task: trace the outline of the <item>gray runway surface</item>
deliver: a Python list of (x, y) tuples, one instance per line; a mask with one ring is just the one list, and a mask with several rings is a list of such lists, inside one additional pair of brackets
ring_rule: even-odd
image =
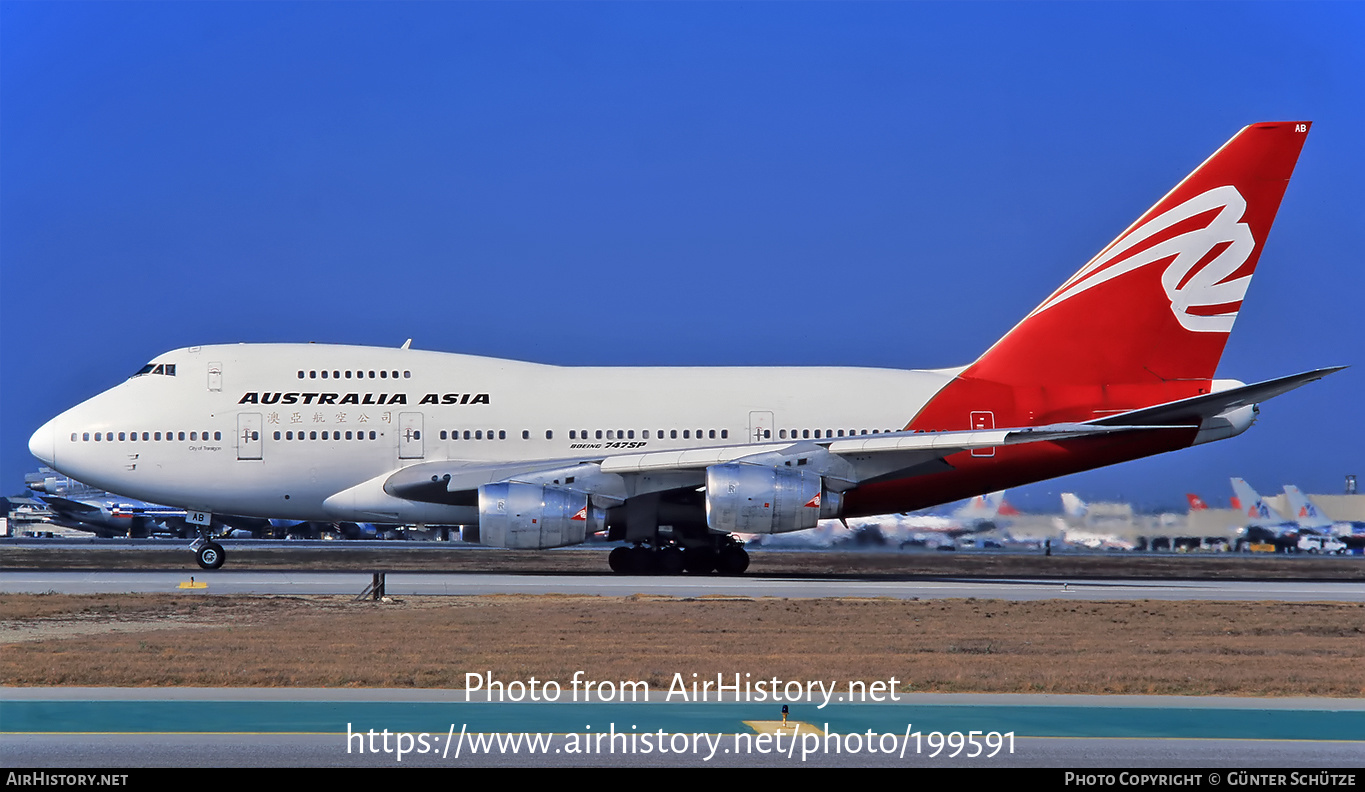
[[(571, 575), (387, 573), (388, 595), (570, 594), (624, 596), (638, 593), (680, 597), (711, 596), (806, 598), (815, 597), (885, 597), (905, 599), (975, 598), (1014, 600), (1063, 599), (1104, 600), (1176, 600), (1301, 602), (1312, 601), (1365, 602), (1365, 586), (1355, 583), (1284, 581), (1227, 581), (1087, 580), (1068, 583), (1051, 580), (948, 579), (901, 581), (874, 580), (720, 577), (655, 577)], [(116, 571), (41, 571), (17, 570), (0, 574), (0, 593), (150, 593), (183, 591), (178, 586), (192, 578), (208, 587), (189, 593), (228, 594), (304, 594), (353, 595), (362, 591), (372, 579), (368, 574), (341, 572), (274, 572), (219, 570), (214, 572)]]

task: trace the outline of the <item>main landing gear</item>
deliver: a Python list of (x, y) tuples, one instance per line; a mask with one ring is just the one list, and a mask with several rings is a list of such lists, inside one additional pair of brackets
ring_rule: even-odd
[(226, 559), (226, 553), (222, 546), (205, 537), (201, 536), (190, 547), (196, 554), (196, 561), (200, 567), (207, 570), (214, 570), (222, 567)]
[(610, 552), (608, 560), (611, 570), (619, 574), (642, 575), (677, 575), (686, 572), (696, 575), (716, 573), (724, 575), (739, 575), (745, 572), (749, 565), (749, 555), (740, 542), (728, 536), (713, 545), (682, 547), (671, 542), (655, 548), (645, 544), (617, 547)]

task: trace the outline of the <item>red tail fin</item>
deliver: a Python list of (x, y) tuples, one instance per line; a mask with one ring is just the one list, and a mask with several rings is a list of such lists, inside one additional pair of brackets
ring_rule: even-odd
[(1197, 511), (1206, 510), (1209, 508), (1206, 502), (1201, 499), (1198, 495), (1188, 492), (1186, 496), (1189, 503), (1190, 511)]
[(960, 375), (910, 423), (912, 428), (941, 429), (968, 427), (970, 411), (992, 410), (997, 426), (1081, 420), (1207, 392), (1310, 125), (1305, 122), (1279, 122), (1248, 125), (1137, 220)]

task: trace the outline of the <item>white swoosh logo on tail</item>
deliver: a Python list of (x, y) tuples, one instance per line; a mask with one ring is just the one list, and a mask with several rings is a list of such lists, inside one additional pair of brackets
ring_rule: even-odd
[[(1135, 228), (1081, 270), (1032, 313), (1037, 314), (1106, 281), (1154, 262), (1170, 260), (1161, 279), (1175, 317), (1185, 329), (1195, 332), (1230, 332), (1251, 278), (1249, 274), (1231, 279), (1255, 249), (1255, 241), (1247, 224), (1241, 221), (1247, 202), (1232, 185), (1211, 188)], [(1160, 234), (1189, 219), (1216, 210), (1217, 214), (1205, 225), (1161, 240)]]

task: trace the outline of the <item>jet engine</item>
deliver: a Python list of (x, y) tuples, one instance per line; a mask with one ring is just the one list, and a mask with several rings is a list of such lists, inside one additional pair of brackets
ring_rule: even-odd
[(826, 490), (820, 475), (807, 469), (739, 464), (724, 464), (707, 467), (706, 484), (706, 513), (708, 526), (712, 531), (767, 534), (804, 530), (815, 527), (820, 518), (838, 516), (842, 501), (841, 494)]
[(584, 543), (587, 535), (602, 530), (606, 520), (605, 510), (590, 505), (587, 495), (538, 485), (515, 482), (503, 482), (479, 486), (479, 537), (482, 544), (513, 549), (543, 549)]

